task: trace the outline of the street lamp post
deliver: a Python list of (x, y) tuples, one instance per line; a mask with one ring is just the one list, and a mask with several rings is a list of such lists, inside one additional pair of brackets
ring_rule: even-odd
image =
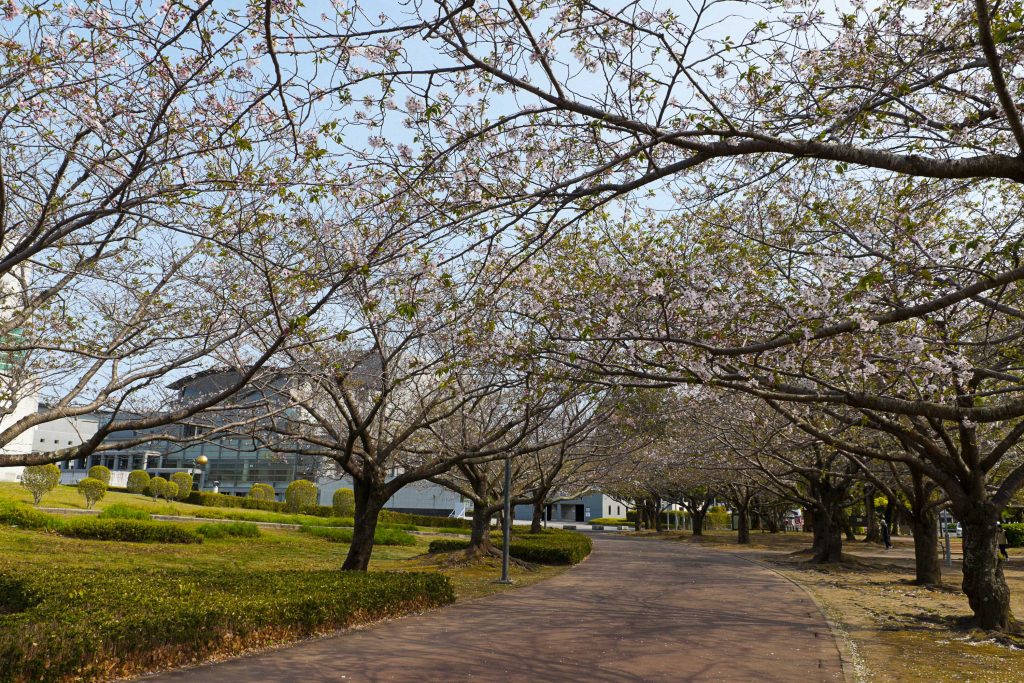
[(201, 454), (192, 459), (192, 474), (194, 474), (196, 469), (199, 469), (200, 477), (199, 489), (201, 492), (204, 488), (205, 482), (205, 471), (203, 468), (209, 461), (207, 456)]
[(504, 482), (504, 501), (503, 530), (502, 557), (502, 576), (498, 583), (507, 584), (511, 584), (512, 582), (509, 576), (509, 562), (510, 540), (511, 518), (511, 502), (510, 498), (511, 484), (511, 459), (507, 457), (505, 461)]

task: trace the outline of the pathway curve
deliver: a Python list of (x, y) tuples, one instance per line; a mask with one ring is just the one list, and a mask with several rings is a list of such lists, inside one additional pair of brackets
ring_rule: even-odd
[(533, 682), (722, 681), (843, 681), (839, 653), (829, 629), (814, 603), (803, 591), (771, 571), (729, 553), (692, 544), (598, 534), (592, 556), (574, 570), (532, 586), (286, 648), (216, 664), (160, 675), (146, 681), (197, 682), (301, 681), (307, 683), (346, 681), (529, 681)]

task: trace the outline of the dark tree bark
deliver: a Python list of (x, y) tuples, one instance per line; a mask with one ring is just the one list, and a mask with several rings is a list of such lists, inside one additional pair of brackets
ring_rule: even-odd
[(836, 515), (826, 510), (820, 510), (814, 515), (812, 528), (814, 533), (813, 546), (814, 553), (813, 561), (820, 563), (837, 563), (841, 562), (843, 539), (842, 526)]
[(706, 514), (706, 510), (698, 509), (691, 512), (692, 530), (692, 535), (697, 536), (703, 536), (703, 531)]
[(975, 615), (975, 625), (982, 629), (1004, 631), (1011, 627), (1010, 594), (1005, 579), (996, 541), (996, 522), (999, 517), (999, 509), (991, 503), (976, 503), (969, 506), (954, 506), (954, 510), (961, 522), (963, 529), (963, 575), (962, 588)]
[(533, 509), (530, 533), (535, 534), (541, 533), (544, 514), (544, 505), (543, 501), (535, 501), (533, 505)]
[(875, 488), (871, 486), (866, 486), (864, 494), (865, 518), (865, 535), (864, 542), (882, 544), (881, 530), (878, 524), (877, 513), (874, 506)]
[(354, 478), (353, 487), (355, 506), (353, 528), (353, 536), (348, 553), (342, 567), (342, 571), (366, 571), (373, 551), (375, 532), (380, 513), (387, 498), (383, 496), (377, 487)]
[(749, 504), (747, 505), (737, 506), (738, 522), (738, 533), (737, 540), (738, 544), (750, 544), (750, 535)]
[(474, 505), (471, 527), (470, 543), (466, 553), (474, 556), (492, 552), (492, 545), (490, 540), (491, 520), (493, 516), (493, 511), (484, 505)]
[(938, 553), (938, 517), (936, 509), (930, 506), (920, 510), (915, 510), (911, 520), (915, 549), (915, 583), (919, 585), (935, 586), (941, 585), (942, 573), (941, 564)]

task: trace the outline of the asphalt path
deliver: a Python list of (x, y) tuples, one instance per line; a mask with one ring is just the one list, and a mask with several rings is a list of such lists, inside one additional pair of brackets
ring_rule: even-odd
[(535, 585), (421, 614), (224, 662), (150, 677), (146, 681), (232, 683), (258, 681), (345, 682), (410, 681), (584, 681), (597, 683), (643, 681), (843, 681), (839, 652), (829, 628), (813, 601), (802, 589), (770, 570), (721, 549), (703, 548), (696, 544), (596, 534), (591, 558), (568, 572)]

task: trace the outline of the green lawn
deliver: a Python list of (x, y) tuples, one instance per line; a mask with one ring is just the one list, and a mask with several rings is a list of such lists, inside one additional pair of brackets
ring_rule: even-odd
[[(103, 634), (116, 634), (118, 619), (142, 619), (158, 634), (190, 618), (207, 625), (232, 613), (230, 606), (212, 616), (183, 613), (149, 617), (144, 598), (121, 617), (115, 615), (125, 608), (120, 593), (124, 585), (159, 586), (202, 594), (205, 586), (213, 608), (232, 598), (232, 586), (249, 583), (270, 583), (270, 576), (302, 576), (304, 581), (324, 581), (315, 574), (322, 571), (336, 577), (349, 546), (297, 530), (262, 527), (260, 538), (207, 539), (201, 544), (137, 543), (87, 540), (0, 525), (0, 578), (33, 581), (78, 599), (84, 594), (90, 605), (55, 618), (52, 609), (36, 623), (32, 610), (5, 616), (0, 603), (0, 631), (9, 626), (7, 638), (0, 638), (0, 681), (73, 680), (79, 673), (84, 680), (96, 680), (106, 661), (118, 662), (117, 672), (124, 674), (238, 651), (242, 648), (286, 642), (318, 630), (316, 626), (271, 629), (269, 637), (266, 621), (275, 617), (259, 607), (264, 623), (248, 625), (250, 637), (229, 641), (213, 635), (205, 641), (198, 633), (200, 647), (180, 640), (163, 648), (157, 635), (153, 642), (163, 659), (137, 660), (152, 649), (117, 652), (116, 645), (103, 645), (104, 656), (73, 676), (47, 668), (5, 677), (5, 662), (34, 662), (43, 667), (49, 656), (34, 651), (37, 643), (19, 640), (19, 632), (42, 646), (43, 634), (60, 632), (63, 627), (51, 620), (63, 618), (77, 635), (79, 646), (90, 641), (91, 626), (74, 615), (89, 613), (108, 616)], [(495, 583), (501, 571), (493, 561), (465, 566), (426, 554), (429, 543), (443, 536), (416, 534), (414, 546), (376, 546), (370, 569), (374, 571), (440, 572), (449, 578), (457, 599), (473, 598), (512, 588)], [(120, 502), (158, 514), (195, 515), (212, 509), (180, 503), (153, 502), (144, 496), (112, 492), (97, 506), (101, 509)], [(305, 606), (301, 595), (282, 598), (282, 610), (301, 623), (310, 612), (328, 629), (351, 622), (320, 614), (337, 615), (349, 608), (342, 604), (321, 609)], [(41, 507), (84, 507), (84, 502), (73, 487), (60, 487), (42, 500)], [(564, 571), (564, 567), (542, 566), (529, 569), (513, 567), (515, 586), (528, 585)], [(26, 491), (18, 485), (0, 484), (0, 499), (31, 503)], [(59, 664), (62, 672), (75, 658), (56, 643), (49, 646), (65, 660)], [(240, 600), (267, 600), (251, 589), (233, 593)], [(105, 581), (111, 594), (110, 600), (92, 590)], [(232, 632), (233, 627), (218, 623), (210, 633)], [(258, 515), (261, 511), (231, 510)], [(194, 523), (164, 522), (197, 527)], [(142, 591), (152, 596), (152, 588)], [(172, 599), (173, 610), (180, 609)]]

